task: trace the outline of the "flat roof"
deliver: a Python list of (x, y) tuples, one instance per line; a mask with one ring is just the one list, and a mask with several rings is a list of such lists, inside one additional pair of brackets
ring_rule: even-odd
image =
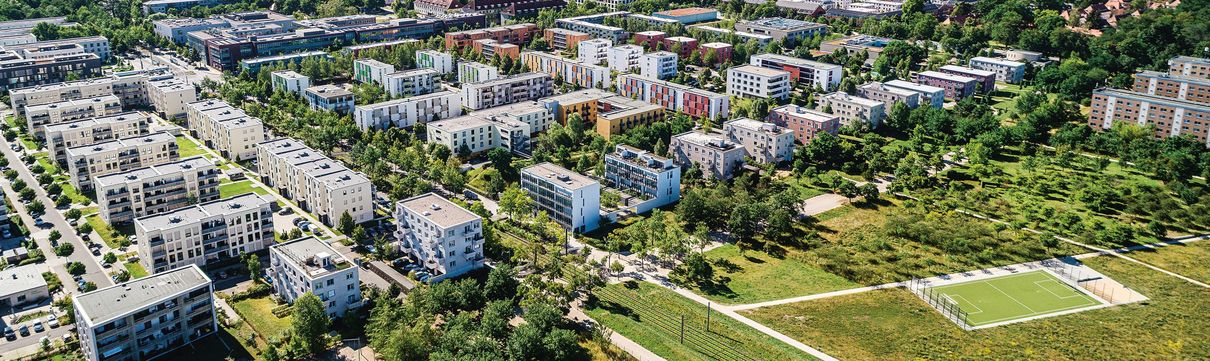
[(826, 25), (812, 22), (776, 17), (770, 17), (749, 21), (741, 21), (740, 23), (746, 25), (764, 27), (781, 30), (793, 30), (807, 28), (811, 28), (826, 27)]
[(27, 113), (64, 107), (71, 107), (80, 106), (98, 103), (103, 103), (120, 102), (120, 99), (113, 95), (105, 95), (97, 97), (71, 100), (53, 103), (30, 106), (25, 107)]
[(293, 138), (280, 138), (259, 143), (257, 147), (266, 149), (270, 154), (279, 155), (299, 149), (311, 149), (302, 142)]
[(547, 97), (540, 100), (551, 101), (561, 104), (565, 103), (572, 104), (603, 99), (612, 96), (616, 96), (616, 94), (603, 90), (595, 88), (590, 88)]
[(1192, 109), (1197, 111), (1210, 113), (1210, 105), (1206, 104), (1172, 98), (1165, 97), (1125, 90), (1108, 88), (1100, 88), (1093, 91), (1093, 94), (1102, 94), (1110, 96), (1147, 101), (1151, 103), (1157, 103), (1179, 108)]
[(545, 162), (527, 167), (522, 170), (522, 173), (527, 173), (536, 178), (544, 179), (555, 184), (561, 184), (561, 187), (570, 190), (575, 190), (594, 185), (599, 185), (598, 182), (586, 176), (559, 166), (549, 162)]
[(469, 222), (481, 220), (481, 217), (466, 209), (432, 192), (399, 201), (398, 205), (445, 229), (465, 224)]
[[(328, 244), (313, 236), (305, 237), (270, 246), (271, 251), (283, 256), (288, 262), (306, 270), (309, 279), (331, 272), (343, 269), (335, 265), (344, 263), (348, 269), (352, 262)], [(316, 258), (321, 255), (327, 255), (331, 261), (327, 266), (320, 264)]]
[(94, 326), (134, 312), (177, 296), (182, 293), (198, 287), (210, 285), (211, 281), (195, 264), (163, 272), (79, 295), (72, 296), (74, 307), (82, 314), (87, 325)]
[(74, 155), (89, 155), (101, 152), (114, 150), (134, 146), (141, 144), (166, 143), (170, 142), (175, 143), (175, 137), (167, 132), (159, 132), (141, 136), (118, 139), (111, 141), (69, 148), (65, 151), (69, 156)]
[(717, 14), (717, 10), (713, 9), (697, 7), (692, 7), (688, 8), (676, 9), (671, 10), (661, 11), (653, 13), (653, 15), (659, 15), (675, 17), (679, 17), (703, 14), (708, 14), (713, 13)]
[(368, 58), (364, 58), (362, 59), (357, 59), (353, 61), (356, 63), (360, 63), (365, 64), (372, 67), (392, 67), (394, 66), (374, 59)]
[(136, 218), (134, 222), (148, 230), (161, 230), (174, 228), (183, 225), (193, 224), (209, 217), (228, 214), (249, 209), (256, 209), (272, 202), (272, 201), (254, 192), (243, 194), (199, 204), (160, 214)]
[(725, 126), (729, 125), (752, 131), (768, 134), (777, 135), (792, 133), (794, 132), (789, 129), (772, 123), (760, 121), (744, 117), (731, 120), (724, 123)]
[(444, 90), (437, 92), (422, 95), (403, 98), (365, 105), (356, 106), (357, 109), (376, 109), (411, 103), (441, 97), (454, 95), (455, 96), (459, 95), (449, 90)]
[(345, 170), (326, 174), (314, 177), (317, 181), (326, 185), (332, 188), (340, 188), (352, 185), (370, 183), (369, 179), (360, 173), (347, 168)]
[(918, 76), (923, 76), (927, 77), (943, 79), (958, 82), (963, 82), (963, 83), (976, 81), (976, 79), (964, 76), (933, 71), (924, 71), (918, 73)]
[(919, 93), (917, 91), (906, 89), (899, 87), (889, 86), (885, 84), (877, 82), (871, 82), (858, 87), (861, 89), (875, 89), (879, 91), (887, 92), (896, 94), (904, 96), (908, 96)]
[(840, 65), (833, 64), (810, 60), (770, 53), (765, 53), (763, 54), (754, 55), (750, 58), (755, 59), (770, 60), (772, 61), (804, 67), (808, 67), (818, 69), (837, 69), (841, 67)]
[(1190, 56), (1177, 56), (1169, 60), (1169, 64), (1176, 62), (1194, 63), (1206, 65), (1210, 65), (1210, 59), (1194, 57)]
[(1165, 73), (1166, 72), (1160, 72), (1144, 70), (1135, 74), (1136, 77), (1153, 78), (1168, 79), (1181, 82), (1192, 83), (1205, 86), (1210, 86), (1210, 79), (1184, 76)]
[(939, 69), (944, 70), (966, 74), (970, 74), (985, 77), (995, 77), (995, 72), (976, 69), (954, 65), (945, 65)]
[(927, 93), (935, 93), (944, 92), (943, 88), (900, 80), (893, 80), (882, 83), (887, 86)]
[(672, 88), (710, 98), (714, 98), (723, 97), (723, 95), (703, 89), (693, 87), (645, 76), (638, 74), (629, 73), (619, 75), (619, 79), (626, 78), (635, 78), (641, 81), (660, 85), (665, 87)]
[(411, 77), (429, 75), (438, 75), (439, 71), (434, 68), (420, 68), (418, 69), (413, 69), (397, 71), (390, 73), (384, 75), (384, 77)]
[(106, 124), (119, 123), (129, 121), (148, 120), (150, 116), (140, 111), (131, 111), (107, 116), (99, 117), (63, 123), (58, 123), (44, 126), (47, 133), (54, 132), (68, 131), (74, 129), (87, 128), (91, 128), (101, 124)]
[(0, 283), (4, 283), (4, 287), (0, 288), (0, 298), (6, 298), (10, 295), (13, 295), (25, 292), (29, 290), (49, 286), (42, 276), (43, 272), (49, 271), (49, 268), (42, 264), (30, 264), (3, 270), (0, 270)]
[(325, 85), (314, 86), (306, 89), (306, 92), (327, 99), (353, 95), (353, 93), (341, 87), (335, 85), (327, 84)]
[(871, 107), (886, 104), (883, 102), (874, 100), (837, 91), (823, 96), (823, 98), (832, 99), (839, 101), (856, 104), (866, 107)]
[(832, 114), (819, 111), (813, 109), (792, 104), (785, 105), (775, 108), (770, 111), (772, 113), (781, 113), (791, 117), (800, 118), (813, 122), (819, 123), (828, 122), (834, 119), (839, 119), (839, 116)]
[(171, 77), (173, 78), (169, 78), (149, 81), (147, 85), (156, 87), (162, 90), (182, 90), (187, 87), (190, 89), (194, 89), (192, 84), (188, 83), (188, 81), (182, 78)]
[(766, 77), (785, 76), (789, 76), (791, 73), (781, 70), (771, 69), (753, 65), (742, 65), (744, 66), (734, 67), (729, 70), (753, 74)]
[(1009, 60), (1005, 59), (986, 57), (974, 57), (969, 60), (972, 62), (982, 62), (1012, 67), (1020, 67), (1026, 65), (1023, 63)]
[(97, 188), (120, 184), (124, 184), (132, 182), (138, 182), (152, 177), (169, 174), (178, 174), (207, 167), (214, 168), (214, 163), (202, 156), (196, 156), (174, 162), (131, 170), (121, 173), (96, 177), (93, 182)]
[(700, 146), (707, 147), (717, 150), (728, 151), (736, 149), (742, 150), (743, 146), (733, 142), (723, 135), (718, 133), (708, 133), (697, 130), (693, 130), (673, 136), (673, 138), (681, 141), (686, 142)]

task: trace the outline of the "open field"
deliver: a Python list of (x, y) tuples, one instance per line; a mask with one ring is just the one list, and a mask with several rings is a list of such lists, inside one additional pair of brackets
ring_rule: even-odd
[(957, 304), (967, 315), (966, 322), (973, 327), (1094, 306), (1101, 304), (1099, 301), (1070, 286), (1049, 273), (1042, 270), (934, 287), (932, 292)]
[(1210, 359), (1210, 318), (1200, 317), (1210, 304), (1210, 292), (1177, 279), (1124, 260), (1112, 257), (1097, 257), (1084, 260), (1087, 265), (1149, 297), (1150, 301), (1093, 310), (972, 331), (963, 331), (915, 296), (903, 289), (882, 290), (746, 311), (742, 312), (755, 320), (840, 359), (864, 360), (901, 359), (1023, 359), (1056, 360), (1113, 359)]
[[(804, 360), (812, 358), (787, 344), (767, 336), (729, 317), (715, 314), (710, 319), (709, 331), (703, 330), (706, 320), (706, 307), (665, 288), (642, 281), (609, 285), (595, 295), (602, 298), (587, 308), (585, 312), (606, 327), (642, 345), (649, 350), (669, 360), (710, 360), (722, 357), (761, 360)], [(680, 319), (683, 315), (687, 337), (685, 343), (681, 343), (679, 337)], [(728, 348), (736, 351), (720, 351)]]
[(735, 304), (751, 303), (859, 287), (858, 285), (800, 260), (787, 257), (778, 258), (761, 251), (746, 251), (741, 255), (740, 249), (731, 243), (705, 253), (708, 259), (726, 260), (716, 262), (716, 273), (726, 280), (707, 290), (694, 290), (713, 300), (724, 303)]
[(1210, 260), (1210, 241), (1198, 241), (1186, 245), (1166, 246), (1153, 251), (1141, 251), (1131, 252), (1128, 256), (1152, 265), (1204, 282), (1210, 282), (1210, 266), (1207, 266), (1207, 260)]

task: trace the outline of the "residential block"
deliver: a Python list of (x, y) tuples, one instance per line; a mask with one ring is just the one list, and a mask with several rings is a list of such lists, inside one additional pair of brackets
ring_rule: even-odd
[(275, 201), (255, 193), (248, 193), (227, 198), (210, 201), (177, 209), (169, 212), (134, 219), (134, 228), (139, 240), (138, 249), (141, 263), (147, 270), (155, 272), (187, 266), (203, 266), (224, 260), (239, 257), (243, 254), (262, 250), (274, 243), (273, 212), (271, 206)]
[(461, 95), (450, 90), (422, 95), (365, 105), (356, 106), (353, 114), (354, 122), (362, 129), (407, 128), (419, 123), (426, 123), (441, 119), (456, 117), (462, 114)]
[(292, 304), (300, 297), (308, 293), (317, 296), (324, 305), (325, 313), (330, 319), (343, 316), (347, 311), (361, 306), (363, 297), (360, 290), (359, 267), (324, 241), (312, 236), (310, 236), (274, 245), (269, 248), (270, 261), (267, 269), (275, 294), (286, 302)]
[(553, 92), (553, 80), (549, 74), (537, 72), (519, 74), (502, 78), (473, 83), (462, 84), (461, 105), (473, 110), (477, 110), (520, 102), (536, 100), (549, 95)]
[(135, 169), (172, 162), (179, 159), (179, 152), (175, 137), (165, 131), (141, 136), (125, 138), (66, 149), (67, 165), (71, 185), (80, 190), (91, 190), (93, 178), (110, 174), (122, 173)]
[(535, 202), (538, 209), (546, 211), (551, 218), (570, 231), (578, 233), (588, 232), (596, 229), (600, 221), (600, 183), (588, 177), (545, 161), (522, 169), (521, 174), (521, 186)]
[(199, 156), (164, 164), (131, 170), (123, 173), (95, 177), (94, 182), (100, 218), (110, 224), (123, 224), (131, 222), (136, 218), (164, 213), (192, 205), (198, 202), (208, 202), (219, 198), (219, 176), (221, 172), (213, 163), (204, 157)]
[(484, 249), (483, 222), (481, 217), (434, 193), (428, 193), (402, 200), (396, 203), (394, 215), (398, 225), (394, 234), (399, 243), (400, 250), (412, 260), (423, 267), (424, 271), (431, 275), (430, 282), (435, 282), (459, 276), (484, 266)]

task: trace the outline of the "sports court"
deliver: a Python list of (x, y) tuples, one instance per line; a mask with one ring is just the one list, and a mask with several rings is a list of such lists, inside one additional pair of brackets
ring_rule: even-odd
[(937, 296), (954, 303), (964, 312), (966, 323), (973, 327), (1007, 321), (1100, 305), (1101, 301), (1077, 289), (1044, 270), (1035, 271), (933, 287), (931, 291)]

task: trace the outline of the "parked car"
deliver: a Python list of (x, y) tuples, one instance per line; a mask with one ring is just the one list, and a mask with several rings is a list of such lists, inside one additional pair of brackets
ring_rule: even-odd
[(294, 213), (294, 212), (293, 208), (285, 207), (279, 213), (279, 215), (288, 215)]
[(304, 220), (303, 218), (294, 218), (292, 222), (295, 226), (299, 226)]
[(4, 238), (10, 238), (12, 235), (10, 230), (6, 229), (2, 231), (2, 233)]
[(21, 325), (18, 331), (19, 332), (21, 336), (26, 336), (30, 335), (29, 325)]
[(91, 252), (94, 256), (99, 256), (101, 255), (100, 248), (93, 248), (92, 247)]
[(102, 263), (102, 267), (105, 268), (109, 268), (113, 265), (109, 264), (111, 263), (106, 262)]
[(479, 196), (475, 193), (469, 190), (464, 190), (463, 194), (466, 199), (471, 200), (477, 200)]
[(39, 333), (44, 331), (45, 327), (43, 326), (42, 322), (38, 321), (39, 322), (35, 322), (33, 327), (34, 331), (35, 332)]
[(16, 338), (16, 334), (14, 330), (10, 327), (5, 325), (4, 330), (4, 337), (8, 340), (13, 340)]
[(47, 317), (47, 325), (51, 328), (56, 328), (60, 326), (60, 324), (58, 318), (52, 315)]
[(221, 279), (225, 279), (229, 277), (228, 276), (227, 272), (223, 271), (222, 270), (219, 274), (219, 278)]

